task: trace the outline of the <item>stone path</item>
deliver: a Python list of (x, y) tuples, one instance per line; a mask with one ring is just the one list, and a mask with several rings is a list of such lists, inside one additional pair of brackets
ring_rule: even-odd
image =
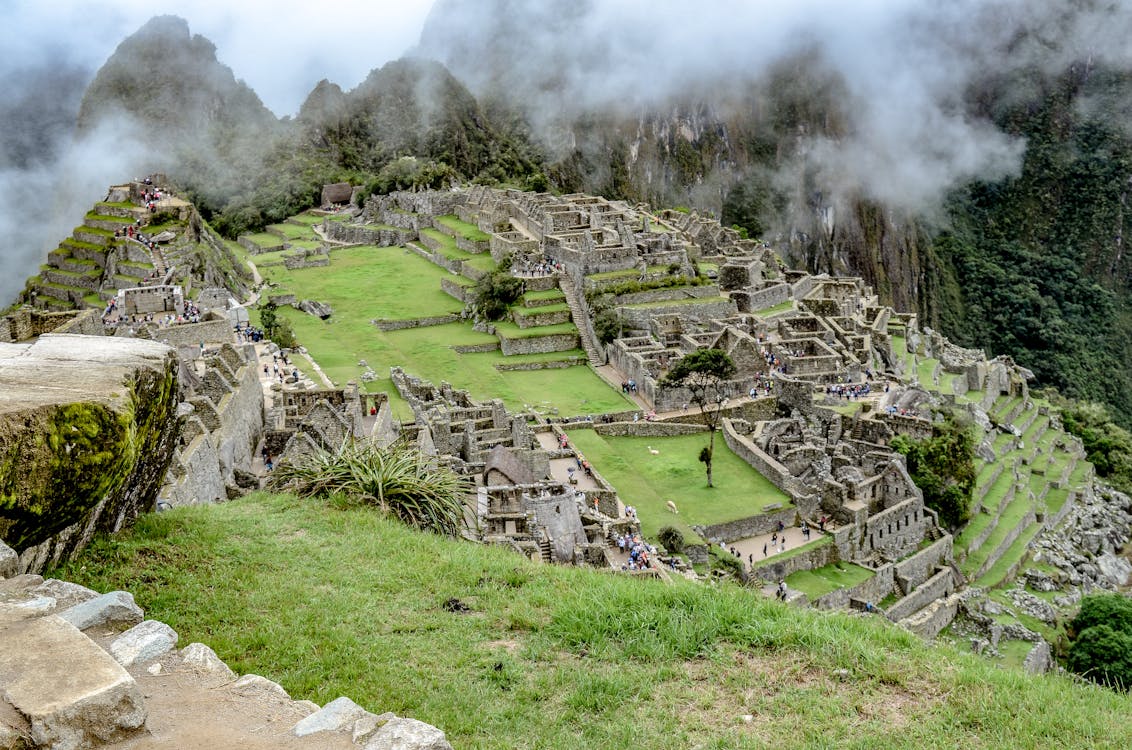
[[(779, 553), (777, 547), (771, 549), (770, 542), (773, 532), (734, 541), (726, 546), (734, 548), (740, 552), (745, 567), (750, 570), (749, 557), (753, 555), (753, 561), (756, 566), (765, 561), (771, 561), (780, 554), (787, 554), (796, 549), (825, 535), (811, 527), (810, 540), (805, 540), (800, 527), (788, 526), (779, 536), (786, 535), (786, 547), (785, 552)], [(763, 555), (763, 545), (767, 545), (767, 556)]]

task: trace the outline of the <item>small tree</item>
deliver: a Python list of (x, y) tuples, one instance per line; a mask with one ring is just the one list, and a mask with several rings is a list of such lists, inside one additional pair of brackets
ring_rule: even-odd
[(943, 422), (934, 425), (932, 437), (922, 440), (913, 440), (900, 434), (891, 440), (890, 447), (906, 457), (908, 471), (913, 481), (923, 492), (925, 505), (938, 512), (941, 521), (950, 529), (954, 529), (969, 520), (971, 504), (976, 479), (975, 462), (975, 442), (971, 424), (955, 414), (947, 413)]
[(712, 487), (712, 461), (714, 449), (714, 436), (720, 421), (723, 402), (726, 398), (725, 383), (736, 374), (737, 368), (727, 353), (719, 349), (701, 349), (686, 355), (677, 361), (661, 381), (664, 385), (686, 388), (690, 395), (690, 401), (700, 409), (709, 430), (709, 444), (701, 453), (699, 458), (705, 465), (708, 487)]
[(1127, 691), (1132, 685), (1132, 600), (1120, 594), (1100, 594), (1084, 597), (1079, 613), (1069, 626), (1068, 633), (1072, 639), (1068, 654), (1067, 665), (1069, 669), (1095, 682)]
[(482, 277), (476, 284), (474, 288), (474, 303), (479, 312), (488, 320), (495, 321), (501, 320), (506, 314), (510, 305), (519, 299), (523, 292), (523, 282), (503, 269), (499, 269)]

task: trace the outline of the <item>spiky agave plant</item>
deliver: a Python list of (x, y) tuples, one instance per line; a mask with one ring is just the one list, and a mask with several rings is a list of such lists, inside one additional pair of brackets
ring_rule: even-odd
[(432, 459), (400, 439), (385, 448), (364, 440), (346, 442), (336, 451), (319, 450), (296, 461), (283, 463), (273, 473), (271, 484), (274, 489), (290, 491), (302, 496), (321, 496), (340, 493), (373, 505), (413, 526), (455, 537), (464, 521), (464, 499), (472, 490), (471, 481), (446, 468), (436, 466)]

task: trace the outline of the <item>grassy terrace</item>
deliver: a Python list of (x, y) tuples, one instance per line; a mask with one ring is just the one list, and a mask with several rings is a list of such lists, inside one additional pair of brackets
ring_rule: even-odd
[(245, 235), (245, 238), (260, 247), (278, 247), (283, 243), (283, 239), (275, 235), (263, 232)]
[[(364, 509), (340, 510), (328, 503), (254, 494), (228, 503), (144, 515), (135, 530), (97, 544), (59, 576), (101, 590), (130, 589), (149, 617), (169, 623), (185, 642), (205, 641), (239, 673), (255, 672), (280, 682), (294, 697), (324, 703), (345, 694), (375, 713), (388, 710), (441, 726), (458, 748), (620, 748), (627, 744), (658, 750), (776, 748), (973, 748), (1124, 748), (1132, 742), (1132, 697), (1056, 675), (1031, 676), (946, 646), (932, 646), (875, 618), (851, 617), (790, 607), (731, 585), (668, 584), (581, 569), (531, 564), (513, 553), (413, 532)], [(448, 613), (441, 605), (454, 597), (469, 606), (471, 614)]]
[(526, 300), (540, 300), (540, 301), (556, 299), (565, 299), (564, 293), (559, 289), (550, 289), (550, 290), (526, 292), (522, 298)]
[[(468, 322), (382, 333), (369, 322), (374, 319), (404, 319), (430, 317), (459, 312), (463, 305), (440, 290), (441, 278), (458, 278), (406, 249), (365, 246), (334, 251), (330, 267), (289, 270), (279, 264), (260, 268), (262, 275), (276, 285), (269, 294), (294, 293), (301, 298), (328, 302), (335, 312), (327, 322), (286, 307), (280, 311), (291, 323), (298, 338), (334, 382), (342, 386), (350, 379), (359, 379), (364, 368), (356, 363), (364, 358), (380, 379), (362, 385), (369, 390), (389, 393), (399, 418), (411, 419), (411, 413), (396, 393), (388, 376), (389, 366), (400, 365), (409, 373), (438, 383), (444, 379), (459, 388), (467, 388), (475, 399), (502, 398), (511, 409), (528, 405), (544, 410), (558, 409), (562, 414), (589, 414), (633, 408), (631, 403), (586, 366), (501, 373), (495, 364), (561, 360), (563, 352), (505, 357), (498, 351), (461, 355), (452, 346), (498, 344), (497, 337), (474, 331)], [(542, 334), (559, 326), (527, 329)]]
[(761, 317), (769, 317), (793, 310), (794, 308), (794, 304), (793, 300), (788, 300), (781, 303), (761, 309), (755, 312), (755, 314)]
[(470, 266), (478, 270), (489, 272), (496, 268), (496, 264), (489, 253), (472, 254), (459, 249), (456, 245), (455, 239), (433, 228), (421, 228), (420, 233), (433, 239), (440, 243), (439, 252), (449, 259), (466, 262)]
[(874, 575), (873, 571), (858, 565), (846, 562), (839, 562), (807, 571), (797, 571), (786, 578), (787, 584), (792, 588), (803, 592), (812, 601), (833, 591), (858, 585)]
[(564, 302), (560, 304), (546, 305), (535, 307), (525, 307), (516, 305), (510, 309), (512, 313), (523, 316), (532, 316), (558, 312), (569, 311), (569, 306)]
[[(653, 538), (662, 526), (671, 525), (679, 528), (688, 540), (700, 540), (692, 526), (717, 524), (756, 515), (769, 503), (791, 504), (789, 497), (731, 451), (717, 434), (713, 464), (713, 488), (707, 488), (703, 466), (697, 459), (699, 452), (707, 443), (707, 433), (665, 438), (621, 437), (601, 436), (589, 429), (576, 429), (569, 432), (571, 440), (593, 465), (617, 490), (622, 501), (637, 508), (644, 534)], [(678, 505), (680, 515), (673, 515), (665, 507), (670, 499)], [(649, 446), (660, 451), (657, 456), (649, 452)]]
[(538, 326), (527, 328), (519, 328), (516, 324), (505, 321), (501, 321), (494, 324), (498, 335), (503, 338), (513, 339), (534, 338), (553, 335), (577, 334), (578, 330), (573, 323), (566, 323), (544, 326)]
[(123, 217), (106, 214), (100, 214), (94, 211), (90, 211), (84, 217), (88, 219), (116, 223), (124, 225), (130, 225), (134, 224), (135, 219), (128, 217)]
[(280, 235), (288, 240), (306, 240), (317, 241), (318, 237), (313, 230), (310, 225), (298, 225), (287, 223), (269, 225), (267, 228), (269, 234), (275, 234)]
[[(640, 278), (641, 273), (638, 268), (633, 268), (629, 269), (587, 275), (587, 280), (600, 283), (604, 281), (615, 282), (630, 280), (636, 280)], [(662, 273), (667, 274), (668, 270), (668, 266), (647, 266), (647, 273), (651, 274)]]
[(685, 306), (711, 304), (719, 302), (724, 297), (707, 297), (705, 298), (690, 298), (673, 300), (639, 303), (617, 306), (632, 309), (641, 309), (660, 308), (672, 306)]
[(453, 214), (437, 217), (436, 221), (443, 225), (452, 229), (466, 239), (475, 242), (488, 241), (491, 237), (474, 225), (463, 221)]

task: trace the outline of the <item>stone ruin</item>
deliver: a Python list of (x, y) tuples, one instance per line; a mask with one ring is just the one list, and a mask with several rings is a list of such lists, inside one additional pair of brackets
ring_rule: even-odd
[(476, 540), (506, 546), (530, 558), (550, 562), (613, 566), (613, 540), (620, 534), (637, 531), (636, 520), (628, 517), (614, 490), (594, 471), (582, 493), (551, 464), (581, 463), (573, 449), (558, 447), (560, 433), (544, 422), (532, 424), (532, 415), (510, 413), (500, 400), (478, 404), (465, 392), (443, 383), (438, 387), (409, 376), (396, 366), (390, 371), (394, 385), (413, 410), (419, 449), (445, 462), (456, 472), (471, 477), (476, 485)]

